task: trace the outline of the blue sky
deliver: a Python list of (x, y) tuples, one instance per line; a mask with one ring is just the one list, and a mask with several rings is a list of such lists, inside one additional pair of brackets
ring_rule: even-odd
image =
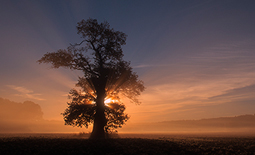
[(197, 119), (215, 117), (232, 116), (244, 114), (254, 114), (255, 102), (255, 2), (251, 0), (214, 0), (196, 0), (192, 1), (180, 0), (165, 0), (153, 1), (149, 0), (129, 1), (98, 1), (58, 0), (54, 1), (46, 0), (33, 1), (29, 0), (2, 0), (0, 8), (0, 50), (1, 54), (0, 61), (0, 97), (19, 102), (30, 100), (40, 105), (44, 113), (44, 118), (62, 120), (61, 112), (66, 108), (68, 100), (67, 95), (69, 91), (73, 87), (81, 73), (64, 69), (50, 69), (50, 65), (44, 64), (39, 65), (36, 61), (40, 59), (46, 52), (50, 52), (66, 48), (71, 43), (82, 41), (76, 31), (76, 24), (83, 19), (94, 18), (101, 22), (108, 21), (113, 29), (127, 33), (127, 44), (123, 47), (125, 60), (131, 61), (131, 66), (145, 84), (146, 90), (141, 96), (142, 105), (134, 105), (126, 101), (127, 111), (131, 116), (130, 122), (144, 121), (149, 122), (186, 119)]

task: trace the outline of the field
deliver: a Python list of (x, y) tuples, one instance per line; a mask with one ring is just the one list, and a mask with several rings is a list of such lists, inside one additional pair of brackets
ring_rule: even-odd
[(180, 134), (141, 134), (121, 134), (117, 137), (104, 140), (91, 140), (87, 139), (88, 135), (84, 134), (12, 134), (6, 135), (2, 134), (0, 137), (0, 153), (3, 154), (71, 154), (124, 154), (156, 154), (160, 155), (165, 154), (233, 154), (246, 154), (255, 155), (255, 137), (227, 135), (210, 135), (212, 136), (204, 135)]

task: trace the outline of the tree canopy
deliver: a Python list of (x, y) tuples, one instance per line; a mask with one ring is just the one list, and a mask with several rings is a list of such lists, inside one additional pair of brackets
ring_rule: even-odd
[[(138, 79), (138, 75), (134, 72), (130, 66), (130, 62), (123, 60), (123, 56), (122, 45), (126, 45), (126, 39), (127, 35), (123, 32), (117, 31), (110, 27), (109, 22), (98, 23), (96, 19), (89, 19), (78, 22), (77, 33), (81, 36), (82, 40), (80, 43), (71, 44), (67, 49), (60, 49), (55, 52), (47, 53), (37, 62), (42, 63), (51, 63), (53, 68), (58, 68), (60, 67), (69, 68), (73, 70), (81, 70), (85, 76), (80, 77), (76, 86), (80, 88), (79, 90), (75, 89), (72, 89), (69, 94), (72, 101), (68, 103), (68, 107), (63, 114), (66, 124), (71, 125), (88, 127), (89, 124), (94, 123), (93, 132), (97, 133), (97, 129), (101, 128), (100, 133), (103, 127), (105, 133), (122, 126), (128, 119), (128, 115), (124, 113), (125, 109), (125, 105), (119, 100), (123, 96), (129, 98), (133, 103), (140, 104), (138, 97), (145, 88), (142, 81)], [(104, 103), (105, 99), (113, 99), (107, 105)]]

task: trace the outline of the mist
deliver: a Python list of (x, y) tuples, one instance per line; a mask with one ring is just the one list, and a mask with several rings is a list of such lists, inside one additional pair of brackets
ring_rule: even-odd
[(255, 134), (255, 115), (250, 114), (244, 115), (243, 115), (231, 117), (225, 117), (205, 119), (193, 120), (180, 120), (170, 121), (158, 122), (138, 123), (128, 124), (118, 131), (128, 133), (149, 133), (153, 134), (157, 133), (166, 134), (184, 134), (182, 133), (189, 134), (203, 134), (208, 135), (219, 134), (232, 135), (236, 136), (239, 135), (254, 136)]
[[(128, 121), (123, 127), (118, 130), (120, 134), (128, 133), (149, 134), (161, 133), (165, 134), (169, 134), (173, 133), (177, 134), (186, 133), (207, 134), (220, 133), (254, 135), (255, 133), (255, 114), (248, 114), (232, 117), (225, 117), (205, 119), (195, 120), (181, 120), (158, 122), (141, 122), (133, 123)], [(64, 125), (64, 121), (51, 120), (47, 120), (43, 118), (43, 112), (39, 104), (30, 101), (26, 101), (22, 103), (14, 102), (7, 99), (0, 98), (0, 133), (66, 133), (91, 132), (91, 128), (88, 129), (84, 128), (75, 127)]]
[(64, 121), (49, 120), (45, 120), (43, 117), (43, 112), (40, 106), (40, 105), (30, 101), (25, 101), (22, 103), (14, 102), (7, 99), (0, 98), (0, 133), (53, 133), (60, 132), (58, 133), (69, 132), (78, 132), (82, 130), (80, 128), (76, 128), (69, 126), (64, 125)]

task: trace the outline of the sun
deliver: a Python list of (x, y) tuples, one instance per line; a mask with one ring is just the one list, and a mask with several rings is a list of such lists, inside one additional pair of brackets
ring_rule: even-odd
[(109, 104), (113, 102), (112, 101), (111, 98), (107, 98), (107, 100), (106, 98), (104, 102), (105, 106), (108, 106), (109, 108)]
[(106, 98), (108, 99), (105, 99), (104, 103), (107, 104), (111, 103), (112, 101), (112, 99), (110, 98)]
[(109, 106), (110, 103), (114, 103), (118, 101), (116, 100), (115, 100), (112, 98), (107, 98), (104, 100), (104, 104), (107, 106)]

